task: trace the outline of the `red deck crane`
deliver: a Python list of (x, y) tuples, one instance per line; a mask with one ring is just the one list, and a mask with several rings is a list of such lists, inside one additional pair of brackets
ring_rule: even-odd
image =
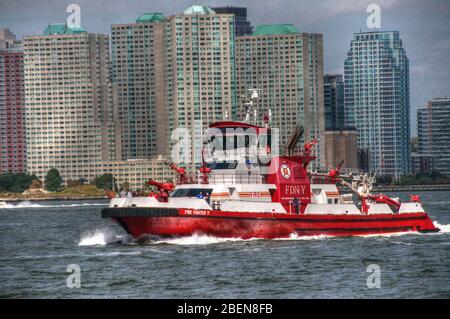
[(164, 183), (158, 182), (152, 179), (150, 179), (147, 181), (147, 185), (153, 186), (157, 187), (160, 193), (159, 196), (163, 202), (167, 202), (168, 200), (169, 194), (174, 188), (175, 187), (174, 184), (170, 183)]
[(177, 166), (175, 163), (171, 162), (166, 162), (167, 166), (168, 164), (170, 168), (178, 173), (179, 183), (180, 184), (186, 184), (190, 183), (192, 179), (187, 173), (185, 168)]

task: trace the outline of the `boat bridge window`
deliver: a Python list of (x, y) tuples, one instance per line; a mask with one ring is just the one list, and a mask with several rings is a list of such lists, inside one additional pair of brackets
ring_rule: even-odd
[(213, 189), (207, 188), (180, 188), (182, 189), (178, 189), (171, 194), (170, 197), (196, 197), (200, 192), (204, 195), (208, 194), (208, 196), (210, 196), (212, 192)]
[(236, 162), (215, 162), (208, 165), (209, 167), (210, 168), (214, 170), (225, 169), (234, 169), (236, 168), (238, 163)]
[[(207, 143), (213, 151), (217, 145), (222, 150), (227, 150), (240, 148), (245, 147), (243, 148), (264, 147), (271, 146), (271, 135), (270, 131), (259, 132), (249, 132), (242, 129), (231, 128), (223, 128), (217, 129), (216, 127), (215, 131), (218, 130), (223, 134), (220, 136), (212, 135), (207, 138)], [(227, 129), (231, 130), (231, 132), (227, 130)]]
[(223, 137), (219, 137), (216, 142), (216, 136), (211, 136), (206, 143), (210, 145), (211, 149), (215, 149), (216, 146), (219, 146), (220, 150), (230, 150), (244, 147), (245, 148), (255, 147), (258, 143), (256, 140), (256, 135), (235, 134), (237, 135), (224, 135)]

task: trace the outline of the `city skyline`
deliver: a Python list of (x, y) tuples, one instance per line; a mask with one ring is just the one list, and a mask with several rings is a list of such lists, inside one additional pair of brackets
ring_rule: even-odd
[[(450, 48), (450, 2), (443, 0), (437, 0), (425, 3), (415, 0), (411, 1), (399, 0), (369, 1), (323, 1), (316, 3), (308, 1), (281, 0), (263, 4), (255, 0), (233, 1), (202, 1), (211, 7), (231, 5), (247, 7), (248, 18), (253, 26), (269, 23), (292, 23), (302, 32), (324, 33), (324, 73), (332, 73), (343, 74), (345, 56), (353, 33), (360, 31), (384, 31), (399, 30), (410, 60), (411, 94), (411, 135), (416, 137), (416, 108), (426, 103), (429, 99), (440, 96), (448, 96), (448, 84), (450, 80), (448, 52)], [(129, 1), (125, 4), (114, 0), (105, 5), (105, 0), (89, 1), (82, 0), (75, 3), (81, 6), (81, 24), (88, 32), (111, 34), (111, 25), (117, 23), (131, 23), (144, 12), (162, 12), (166, 16), (178, 13), (194, 3), (190, 0), (166, 2), (157, 0), (150, 3), (141, 0)], [(66, 13), (66, 8), (70, 3), (47, 0), (36, 2), (20, 0), (10, 3), (0, 2), (0, 27), (7, 27), (21, 39), (25, 35), (37, 35), (49, 23), (64, 22), (70, 13)], [(378, 4), (381, 9), (381, 29), (368, 29), (366, 25), (367, 16), (366, 9), (370, 3)]]

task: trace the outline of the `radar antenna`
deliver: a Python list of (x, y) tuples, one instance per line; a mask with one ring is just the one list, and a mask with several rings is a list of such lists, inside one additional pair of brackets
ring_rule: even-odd
[(253, 88), (249, 90), (249, 94), (250, 98), (247, 97), (245, 103), (244, 103), (246, 110), (246, 114), (244, 122), (249, 123), (251, 119), (252, 111), (254, 116), (253, 122), (256, 124), (257, 122), (257, 113), (258, 115), (257, 108), (257, 102), (259, 98), (259, 93), (262, 89)]

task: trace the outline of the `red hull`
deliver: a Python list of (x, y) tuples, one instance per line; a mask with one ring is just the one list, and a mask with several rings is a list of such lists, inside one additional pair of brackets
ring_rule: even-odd
[(435, 232), (440, 230), (434, 226), (426, 213), (383, 214), (371, 215), (306, 215), (255, 213), (241, 213), (217, 211), (200, 211), (180, 209), (174, 215), (158, 216), (144, 216), (139, 213), (133, 213), (133, 208), (125, 209), (126, 213), (113, 214), (118, 208), (105, 209), (110, 212), (103, 217), (110, 217), (117, 221), (123, 228), (135, 238), (139, 238), (146, 235), (154, 235), (163, 237), (172, 236), (188, 236), (194, 234), (204, 234), (218, 237), (231, 238), (263, 238), (268, 239), (289, 237), (292, 233), (301, 236), (321, 235), (340, 236), (347, 236), (405, 232)]

